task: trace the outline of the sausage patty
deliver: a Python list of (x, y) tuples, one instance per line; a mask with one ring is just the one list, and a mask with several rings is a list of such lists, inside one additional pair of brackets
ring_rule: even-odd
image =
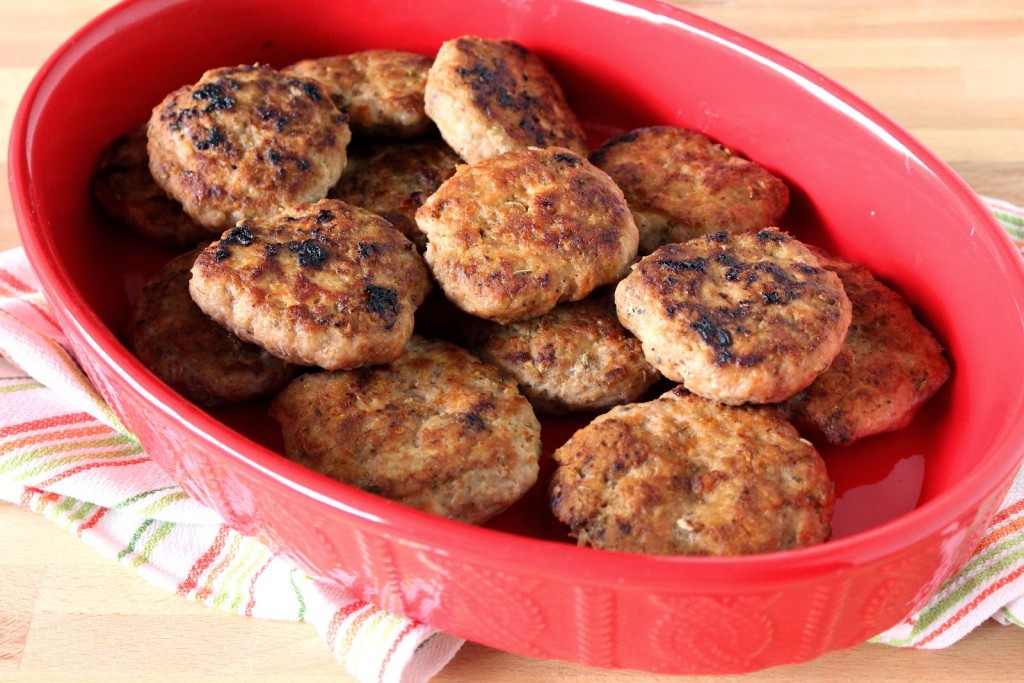
[(637, 231), (621, 193), (608, 176), (568, 149), (554, 147), (506, 153), (469, 166), (463, 166), (432, 195), (416, 213), (417, 224), (427, 237), (426, 259), (447, 297), (463, 311), (504, 324), (540, 315), (552, 309), (559, 302), (579, 300), (600, 285), (618, 281), (636, 255)]
[(273, 218), (247, 220), (227, 232), (197, 257), (190, 282), (191, 296), (207, 314), (242, 337), (293, 363), (333, 369), (346, 369), (395, 360), (412, 334), (415, 310), (431, 287), (428, 270), (413, 245), (383, 218), (337, 200), (326, 199), (313, 204), (300, 205)]
[(733, 233), (754, 231), (777, 224), (789, 204), (789, 190), (785, 183), (763, 167), (696, 131), (677, 127), (653, 126), (636, 129), (606, 142), (591, 155), (591, 162), (609, 174), (622, 189), (640, 232), (640, 254), (649, 254), (663, 244), (681, 242), (722, 230)]
[(681, 244), (664, 245), (640, 261), (616, 289), (617, 312), (622, 323), (641, 340), (647, 359), (668, 378), (682, 383), (692, 392), (727, 404), (773, 403), (785, 400), (811, 383), (839, 353), (851, 320), (851, 305), (836, 274), (821, 267), (816, 256), (798, 240), (773, 228), (734, 236), (722, 231)]
[(610, 292), (602, 291), (580, 301), (558, 305), (547, 314), (524, 321), (503, 325), (475, 318), (468, 320), (465, 330), (469, 349), (482, 359), (495, 365), (518, 382), (521, 390), (539, 414), (557, 414), (598, 411), (635, 400), (651, 387), (660, 375), (645, 359), (639, 341), (619, 324)]
[(356, 370), (307, 374), (294, 381), (272, 404), (270, 415), (281, 424), (288, 458), (350, 485), (431, 513), (472, 524), (482, 523), (502, 511), (523, 495), (537, 481), (540, 450), (540, 425), (526, 400), (520, 395), (513, 382), (466, 351), (450, 343), (413, 336), (404, 354), (392, 364)]
[(508, 40), (490, 40), (474, 36), (463, 36), (443, 43), (428, 74), (425, 92), (426, 113), (433, 119), (445, 140), (470, 164), (500, 154), (529, 147), (564, 147), (584, 156), (589, 151), (583, 129), (568, 104), (561, 87), (538, 56), (519, 44)]
[(295, 376), (297, 369), (258, 346), (243, 341), (201, 311), (189, 294), (190, 271), (197, 256), (206, 246), (201, 246), (171, 260), (142, 288), (133, 306), (129, 330), (129, 343), (136, 356), (155, 374), (191, 401), (203, 407), (214, 407), (277, 393)]
[(432, 60), (424, 55), (391, 49), (373, 49), (353, 53), (300, 61), (283, 69), (285, 73), (312, 78), (322, 83), (327, 94), (341, 111), (347, 114), (353, 132), (360, 135), (404, 139), (420, 137), (435, 128), (424, 110), (426, 79)]
[(592, 421), (553, 454), (558, 466), (550, 485), (551, 508), (580, 544), (610, 550), (671, 555), (740, 555), (777, 551), (820, 543), (830, 538), (835, 489), (819, 454), (776, 409), (769, 406), (729, 406), (697, 397), (679, 387), (650, 402), (617, 407)]
[(848, 444), (870, 435), (902, 428), (910, 422), (916, 412), (949, 378), (950, 368), (942, 353), (942, 348), (929, 330), (916, 319), (910, 307), (901, 296), (878, 280), (864, 267), (817, 252), (823, 267), (839, 276), (852, 303), (852, 321), (842, 348), (827, 370), (808, 387), (780, 406), (795, 424), (813, 438), (822, 438), (832, 444)]
[(233, 227), (240, 219), (272, 216), (295, 204), (323, 199), (338, 179), (346, 162), (346, 148), (351, 136), (345, 118), (315, 80), (284, 74), (265, 66), (244, 65), (207, 71), (198, 83), (175, 90), (154, 108), (148, 127), (148, 154), (153, 177), (197, 222), (215, 231)]
[(426, 237), (416, 226), (415, 213), (427, 198), (438, 189), (443, 182), (453, 175), (460, 158), (442, 139), (415, 142), (371, 145), (347, 168), (338, 184), (329, 192), (329, 196), (366, 209), (384, 217), (421, 249), (425, 249)]
[(175, 247), (190, 247), (205, 239), (211, 239), (215, 234), (192, 220), (183, 210), (180, 203), (169, 197), (153, 178), (149, 167), (146, 126), (141, 126), (130, 133), (112, 140), (102, 154), (93, 178), (92, 193), (97, 202), (108, 214), (122, 222), (144, 237), (158, 243)]

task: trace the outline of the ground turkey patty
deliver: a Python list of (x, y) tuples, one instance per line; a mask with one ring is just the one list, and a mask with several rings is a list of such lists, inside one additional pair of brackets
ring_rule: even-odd
[(412, 333), (415, 310), (431, 287), (429, 273), (414, 245), (380, 216), (337, 200), (326, 199), (313, 204), (300, 205), (271, 219), (249, 220), (228, 231), (199, 255), (193, 268), (190, 289), (193, 298), (206, 313), (242, 337), (293, 363), (333, 369), (348, 369), (397, 359)]
[(469, 166), (462, 166), (416, 212), (417, 225), (427, 236), (426, 260), (447, 297), (465, 312), (504, 324), (540, 315), (552, 309), (557, 303), (581, 299), (598, 286), (618, 281), (635, 257), (638, 235), (622, 194), (607, 175), (570, 150), (555, 147), (506, 153)]
[(270, 414), (282, 427), (288, 458), (350, 485), (431, 513), (472, 524), (485, 522), (520, 498), (537, 481), (540, 450), (540, 425), (526, 400), (520, 395), (513, 382), (466, 351), (448, 342), (412, 337), (405, 354), (389, 365), (350, 371), (307, 374), (294, 381), (273, 403)]
[(822, 438), (833, 444), (848, 444), (870, 435), (902, 428), (909, 423), (920, 406), (930, 399), (949, 377), (950, 368), (942, 353), (942, 348), (929, 330), (916, 319), (911, 309), (901, 296), (878, 280), (866, 268), (817, 252), (824, 268), (838, 274), (852, 303), (852, 321), (842, 349), (826, 371), (809, 386), (780, 406), (795, 424), (814, 438)]
[(509, 40), (490, 40), (474, 36), (464, 36), (443, 43), (428, 74), (425, 92), (426, 113), (433, 119), (445, 140), (470, 164), (496, 155), (529, 147), (564, 147), (585, 156), (589, 151), (583, 129), (568, 105), (561, 87), (539, 58), (523, 46)]
[(104, 150), (93, 178), (92, 189), (94, 198), (108, 214), (124, 223), (146, 238), (164, 245), (184, 248), (212, 238), (214, 233), (193, 221), (183, 210), (180, 203), (170, 198), (154, 179), (149, 168), (146, 127), (142, 126), (128, 134), (117, 138)]
[(785, 400), (811, 383), (839, 353), (851, 319), (851, 305), (836, 274), (821, 267), (815, 255), (798, 240), (773, 228), (734, 236), (721, 232), (679, 244), (667, 244), (641, 260), (616, 288), (616, 303), (619, 320), (641, 340), (646, 358), (668, 378), (683, 383), (693, 393), (728, 404), (773, 403)]
[(155, 374), (190, 400), (204, 407), (214, 407), (277, 393), (296, 375), (296, 368), (259, 347), (245, 342), (204, 314), (193, 301), (189, 293), (190, 268), (205, 245), (171, 260), (143, 287), (134, 303), (129, 331), (130, 344), (137, 357)]
[(634, 130), (608, 141), (591, 155), (591, 162), (609, 174), (622, 189), (640, 232), (640, 254), (648, 254), (663, 244), (680, 242), (722, 230), (729, 232), (750, 232), (776, 224), (789, 205), (789, 190), (785, 183), (758, 164), (742, 157), (698, 132), (683, 128), (664, 126), (654, 126)]
[(340, 110), (347, 114), (352, 131), (357, 134), (402, 139), (421, 137), (435, 127), (424, 111), (426, 78), (433, 61), (428, 57), (410, 52), (388, 49), (373, 49), (347, 54), (300, 61), (282, 70), (286, 73), (312, 78), (322, 83), (326, 92)]
[(346, 163), (346, 148), (351, 136), (345, 118), (315, 80), (284, 74), (265, 66), (244, 65), (207, 71), (198, 83), (175, 90), (154, 108), (148, 126), (148, 154), (153, 177), (197, 222), (213, 230), (226, 230), (245, 218), (272, 216), (295, 204), (323, 199), (338, 179)]
[(347, 168), (338, 184), (329, 192), (329, 196), (366, 209), (383, 216), (421, 249), (425, 249), (426, 237), (416, 226), (415, 213), (427, 198), (439, 188), (442, 183), (454, 174), (456, 167), (462, 160), (440, 138), (407, 143), (375, 144), (359, 150), (357, 159), (350, 156), (351, 171)]
[(581, 301), (558, 305), (547, 314), (524, 321), (502, 326), (491, 322), (473, 318), (465, 326), (468, 347), (480, 358), (495, 365), (518, 382), (520, 389), (540, 415), (603, 410), (635, 400), (651, 387), (661, 375), (645, 360), (639, 341), (620, 325), (609, 291), (602, 290)]
[(815, 544), (829, 539), (835, 492), (821, 457), (772, 406), (729, 406), (697, 397), (678, 388), (651, 402), (618, 407), (592, 421), (553, 454), (559, 465), (549, 485), (552, 510), (581, 544), (609, 550), (670, 555), (739, 555), (777, 551)]

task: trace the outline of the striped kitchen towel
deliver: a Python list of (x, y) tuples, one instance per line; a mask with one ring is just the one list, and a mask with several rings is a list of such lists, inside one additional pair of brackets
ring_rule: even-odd
[[(199, 602), (247, 616), (305, 621), (315, 625), (336, 657), (359, 681), (426, 681), (453, 657), (463, 641), (420, 623), (396, 617), (370, 604), (350, 599), (337, 589), (310, 576), (257, 541), (229, 529), (214, 512), (191, 499), (153, 463), (96, 392), (77, 365), (20, 248), (0, 254), (0, 352), (5, 358), (0, 364), (0, 440), (0, 497), (41, 513), (151, 581)], [(1024, 471), (1018, 477), (977, 551), (961, 572), (946, 583), (923, 610), (874, 640), (895, 646), (940, 647), (950, 645), (987, 619), (1024, 626)], [(1024, 251), (1024, 211), (1003, 201), (986, 200), (996, 217)]]
[(463, 641), (419, 622), (397, 617), (369, 603), (351, 599), (330, 584), (318, 581), (256, 540), (232, 530), (212, 510), (190, 498), (146, 454), (105, 403), (76, 363), (21, 249), (0, 253), (0, 408), (0, 499), (23, 505), (58, 523), (104, 554), (135, 569), (144, 578), (188, 598), (235, 613), (264, 618), (305, 621), (315, 625), (333, 654), (356, 679), (370, 683), (415, 683), (428, 680), (454, 656)]

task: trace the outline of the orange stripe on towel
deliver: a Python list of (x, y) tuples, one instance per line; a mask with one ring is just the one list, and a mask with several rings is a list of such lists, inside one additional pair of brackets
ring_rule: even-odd
[(236, 534), (232, 539), (232, 542), (226, 553), (222, 551), (219, 557), (219, 562), (213, 566), (206, 573), (203, 585), (195, 591), (193, 596), (197, 601), (204, 602), (212, 596), (215, 588), (215, 584), (217, 580), (231, 564), (235, 560), (240, 541), (240, 536)]
[(1008, 523), (1004, 524), (985, 535), (974, 551), (975, 556), (984, 549), (1024, 528), (1024, 515)]
[(383, 683), (388, 666), (391, 660), (403, 641), (418, 625), (414, 622), (409, 622), (392, 642), (382, 662), (378, 675), (378, 683)]
[(100, 507), (97, 512), (93, 514), (90, 518), (80, 525), (76, 531), (79, 536), (84, 532), (95, 526), (106, 514), (110, 509), (105, 507)]
[(221, 525), (216, 536), (214, 541), (204, 554), (198, 558), (190, 569), (186, 578), (177, 588), (177, 593), (181, 595), (186, 595), (196, 588), (203, 573), (206, 571), (223, 549), (230, 528), (225, 525)]
[(335, 641), (338, 635), (339, 630), (344, 621), (352, 615), (362, 609), (368, 606), (367, 602), (357, 600), (341, 608), (333, 615), (326, 632), (326, 640), (331, 648), (335, 649)]
[[(19, 295), (26, 294), (37, 294), (40, 292), (36, 288), (32, 287), (25, 283), (19, 278), (9, 271), (0, 268), (0, 282), (7, 285)], [(19, 297), (18, 300), (24, 302), (35, 310), (39, 316), (45, 320), (56, 329), (60, 329), (56, 320), (52, 315), (48, 308)]]
[(246, 616), (251, 617), (256, 601), (255, 589), (257, 582), (266, 569), (271, 565), (275, 558), (274, 556), (270, 556), (258, 569), (252, 576), (249, 584), (248, 593), (248, 601), (244, 612)]
[(1024, 572), (1024, 564), (1012, 572), (990, 585), (970, 602), (962, 607), (948, 620), (929, 634), (919, 642), (914, 644), (914, 647), (922, 647), (952, 627), (972, 611), (993, 593), (1020, 577)]
[(95, 436), (103, 434), (116, 434), (118, 433), (103, 423), (70, 428), (54, 433), (42, 432), (38, 431), (28, 435), (17, 438), (0, 445), (0, 452), (31, 446), (48, 441), (58, 439), (64, 441), (89, 436)]
[(38, 488), (45, 488), (55, 483), (83, 472), (102, 467), (120, 467), (138, 464), (144, 464), (150, 462), (149, 456), (145, 456), (131, 460), (111, 460), (95, 461), (66, 470), (42, 482), (35, 484)]
[(344, 652), (350, 652), (354, 641), (364, 623), (372, 617), (378, 617), (383, 611), (374, 605), (367, 603), (361, 604), (365, 609), (348, 623), (344, 631), (344, 635), (339, 651)]
[(1024, 509), (1024, 498), (1023, 498), (1014, 504), (999, 511), (989, 523), (989, 527), (995, 526), (1007, 518)]
[(30, 294), (38, 291), (33, 287), (29, 286), (11, 272), (7, 270), (0, 268), (0, 281), (8, 286), (12, 290), (21, 294)]
[(23, 433), (84, 422), (96, 419), (88, 413), (84, 412), (72, 413), (29, 421), (8, 426), (0, 429), (0, 438), (6, 438)]

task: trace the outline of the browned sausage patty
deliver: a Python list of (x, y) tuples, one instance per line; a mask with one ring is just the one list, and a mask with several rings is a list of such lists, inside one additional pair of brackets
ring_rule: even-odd
[(450, 343), (413, 337), (404, 355), (389, 365), (350, 371), (314, 373), (297, 378), (273, 403), (270, 415), (282, 425), (287, 457), (342, 482), (431, 513), (472, 524), (485, 522), (520, 498), (536, 482), (540, 449), (540, 425), (526, 400), (520, 395), (513, 382), (466, 351)]
[(472, 36), (464, 36), (443, 43), (429, 72), (426, 87), (426, 112), (433, 119), (445, 140), (470, 164), (500, 154), (529, 147), (565, 147), (581, 155), (587, 155), (588, 147), (583, 129), (568, 105), (561, 87), (538, 57), (523, 46), (509, 40), (490, 40)]
[(459, 169), (417, 211), (416, 222), (427, 237), (426, 260), (448, 298), (465, 312), (504, 324), (540, 315), (552, 309), (557, 303), (581, 299), (598, 286), (617, 281), (636, 255), (637, 231), (621, 193), (608, 176), (571, 150), (559, 148), (534, 148), (503, 154)]
[(469, 349), (482, 359), (493, 364), (517, 381), (522, 392), (540, 414), (598, 411), (635, 400), (654, 384), (660, 375), (645, 359), (639, 341), (622, 327), (617, 318), (610, 292), (602, 291), (580, 301), (559, 305), (547, 314), (524, 321), (503, 326), (476, 318), (470, 319), (465, 330)]
[(830, 538), (835, 490), (820, 456), (774, 408), (767, 406), (728, 406), (691, 395), (680, 387), (651, 402), (617, 407), (597, 418), (553, 454), (559, 465), (550, 483), (551, 508), (580, 544), (609, 550), (672, 555), (741, 555), (777, 551), (820, 543)]
[(259, 344), (277, 356), (295, 363), (333, 369), (346, 369), (395, 360), (412, 334), (415, 310), (431, 287), (429, 273), (414, 245), (383, 218), (337, 200), (326, 199), (313, 204), (300, 205), (271, 219), (247, 220), (227, 232), (197, 257), (190, 286), (192, 297), (206, 313), (244, 339)]
[(350, 132), (345, 120), (317, 81), (281, 73), (265, 66), (244, 65), (207, 71), (198, 83), (175, 90), (154, 108), (148, 127), (148, 154), (153, 177), (197, 222), (213, 230), (225, 230), (244, 218), (270, 217), (295, 204), (323, 199), (338, 179), (345, 165)]
[(337, 185), (329, 192), (329, 196), (366, 209), (386, 218), (421, 250), (425, 249), (426, 237), (416, 226), (415, 213), (422, 204), (443, 182), (454, 174), (457, 165), (462, 160), (441, 140), (426, 140), (418, 142), (374, 145), (353, 165), (352, 172), (346, 171)]
[(201, 246), (168, 262), (142, 289), (133, 306), (129, 332), (130, 344), (136, 356), (156, 375), (190, 400), (204, 407), (213, 407), (277, 393), (296, 375), (296, 368), (255, 345), (246, 343), (203, 313), (193, 301), (189, 293), (190, 269), (205, 245)]
[(852, 321), (842, 349), (826, 371), (809, 386), (780, 406), (795, 424), (815, 438), (821, 437), (831, 444), (848, 444), (868, 436), (905, 427), (917, 411), (947, 380), (951, 371), (940, 346), (930, 331), (916, 319), (911, 309), (900, 295), (880, 282), (866, 268), (817, 252), (824, 267), (838, 275), (852, 304)]
[(692, 392), (727, 404), (773, 403), (785, 400), (811, 383), (839, 353), (851, 319), (851, 305), (836, 274), (821, 267), (815, 255), (794, 238), (773, 228), (734, 236), (721, 232), (682, 243), (665, 245), (640, 261), (616, 289), (617, 312), (622, 323), (641, 340), (647, 359), (668, 378), (682, 383)]
[(149, 168), (146, 127), (142, 126), (126, 135), (116, 138), (104, 151), (98, 164), (92, 185), (93, 197), (107, 213), (127, 225), (146, 238), (165, 245), (177, 247), (189, 247), (213, 236), (210, 231), (193, 221), (183, 210), (180, 204), (169, 197), (153, 178)]
[(722, 230), (733, 233), (754, 231), (776, 224), (789, 205), (789, 191), (785, 183), (758, 164), (740, 156), (696, 131), (677, 127), (653, 126), (634, 130), (607, 142), (591, 155), (591, 162), (609, 174), (622, 189), (640, 232), (640, 254), (648, 254), (663, 244), (680, 242)]
[(341, 111), (346, 113), (353, 132), (363, 135), (405, 139), (416, 138), (432, 130), (434, 126), (424, 110), (426, 78), (433, 60), (425, 56), (409, 52), (389, 49), (374, 49), (347, 54), (300, 61), (282, 70), (286, 73), (312, 78), (322, 83), (326, 92)]

